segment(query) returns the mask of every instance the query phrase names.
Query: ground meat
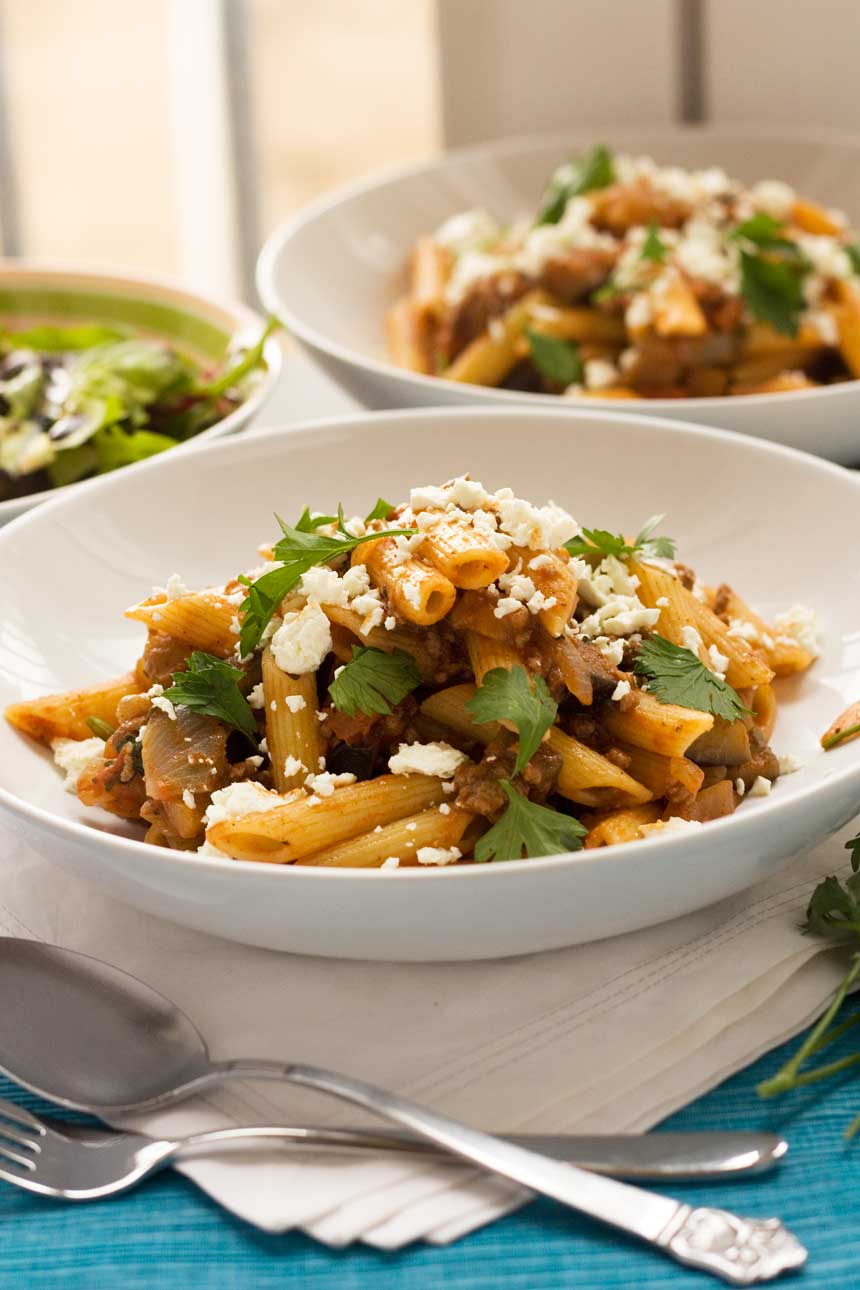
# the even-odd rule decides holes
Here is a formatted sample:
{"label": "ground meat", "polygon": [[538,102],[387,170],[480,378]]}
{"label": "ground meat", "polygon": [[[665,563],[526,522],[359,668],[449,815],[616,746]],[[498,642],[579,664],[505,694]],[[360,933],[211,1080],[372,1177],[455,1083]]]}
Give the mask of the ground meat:
{"label": "ground meat", "polygon": [[521,273],[511,271],[483,278],[474,283],[461,300],[450,307],[440,326],[437,338],[437,345],[448,361],[452,361],[471,342],[486,331],[491,320],[500,316],[533,286],[533,281]]}
{"label": "ground meat", "polygon": [[[460,808],[482,816],[492,821],[498,818],[508,806],[508,799],[500,780],[512,780],[517,751],[506,732],[488,746],[480,763],[460,766],[455,775],[456,805]],[[560,755],[544,743],[538,749],[520,776],[513,782],[518,791],[532,800],[543,803],[554,790],[562,762]]]}
{"label": "ground meat", "polygon": [[192,647],[187,644],[161,632],[150,631],[143,652],[141,660],[142,670],[150,683],[169,687],[174,673],[185,669]]}
{"label": "ground meat", "polygon": [[742,297],[726,295],[717,285],[700,279],[690,278],[689,282],[692,290],[709,323],[710,329],[720,332],[733,332],[739,328],[743,319],[744,305]]}
{"label": "ground meat", "polygon": [[734,594],[731,587],[727,584],[721,584],[716,590],[712,606],[713,612],[719,617],[725,620],[730,606],[734,598]]}
{"label": "ground meat", "polygon": [[674,565],[674,570],[683,587],[688,590],[692,590],[695,584],[696,578],[695,572],[687,566],[676,561]]}
{"label": "ground meat", "polygon": [[539,281],[542,286],[565,304],[571,305],[583,299],[608,278],[615,263],[616,254],[614,250],[599,248],[579,248],[565,255],[551,258],[544,265]]}

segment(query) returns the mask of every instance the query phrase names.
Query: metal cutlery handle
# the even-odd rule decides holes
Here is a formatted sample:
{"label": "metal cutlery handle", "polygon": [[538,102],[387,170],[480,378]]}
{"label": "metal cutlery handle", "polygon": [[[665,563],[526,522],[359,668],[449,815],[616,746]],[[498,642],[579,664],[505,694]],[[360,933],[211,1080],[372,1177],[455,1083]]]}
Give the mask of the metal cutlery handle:
{"label": "metal cutlery handle", "polygon": [[276,1074],[294,1084],[324,1092],[376,1114],[455,1155],[640,1238],[679,1260],[740,1286],[771,1279],[805,1262],[806,1250],[777,1219],[763,1220],[741,1218],[722,1210],[686,1205],[664,1196],[582,1170],[469,1127],[401,1097],[352,1078],[312,1066],[296,1064],[226,1062],[231,1073],[251,1078],[270,1077]]}

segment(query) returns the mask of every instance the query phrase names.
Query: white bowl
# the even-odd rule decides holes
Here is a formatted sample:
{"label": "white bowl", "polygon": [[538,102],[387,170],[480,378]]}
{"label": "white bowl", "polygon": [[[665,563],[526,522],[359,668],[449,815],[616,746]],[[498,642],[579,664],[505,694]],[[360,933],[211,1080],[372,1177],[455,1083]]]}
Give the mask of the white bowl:
{"label": "white bowl", "polygon": [[141,652],[141,630],[121,612],[176,569],[191,586],[222,580],[243,566],[276,527],[272,512],[296,516],[305,504],[359,511],[379,495],[400,499],[411,486],[470,470],[490,486],[513,485],[522,497],[568,504],[582,521],[628,530],[654,511],[670,512],[664,528],[679,541],[679,553],[708,580],[728,578],[767,615],[801,600],[819,609],[826,632],[825,652],[808,676],[784,687],[774,746],[808,760],[805,768],[779,782],[770,797],[745,802],[736,814],[689,836],[651,839],[614,849],[472,867],[394,872],[280,867],[166,851],[120,835],[131,830],[64,793],[48,755],[0,721],[0,805],[17,814],[22,831],[41,853],[150,913],[239,941],[306,954],[396,960],[454,960],[519,954],[610,936],[688,912],[752,884],[850,819],[860,803],[860,742],[822,755],[817,738],[835,715],[860,692],[856,542],[860,481],[845,470],[795,452],[674,422],[590,413],[471,409],[351,417],[214,445],[205,452],[158,460],[40,508],[0,532],[0,704],[121,674]]}
{"label": "white bowl", "polygon": [[[0,326],[9,318],[67,323],[96,321],[129,325],[135,332],[171,341],[192,358],[210,362],[221,359],[232,340],[256,341],[265,325],[259,314],[240,303],[223,303],[155,278],[134,276],[124,272],[90,271],[22,261],[0,262]],[[214,425],[168,452],[185,452],[209,440],[238,431],[259,411],[277,384],[284,351],[274,336],[265,347],[266,370],[243,402]],[[92,481],[83,481],[63,487],[0,501],[0,525],[62,493],[86,487]],[[137,463],[122,470],[137,470]]]}
{"label": "white bowl", "polygon": [[[392,170],[341,190],[309,206],[273,233],[260,256],[257,278],[261,298],[329,374],[370,408],[479,404],[558,406],[555,396],[483,388],[410,373],[394,366],[385,355],[384,312],[402,288],[404,263],[415,240],[457,211],[481,205],[506,220],[535,209],[549,173],[563,160],[600,140],[625,153],[653,155],[659,162],[699,168],[715,164],[748,183],[768,176],[784,179],[812,198],[843,209],[860,225],[860,143],[855,137],[791,129],[728,132],[701,128],[630,129],[608,126],[555,135],[507,140],[447,154],[435,162]],[[806,450],[845,464],[860,461],[860,382],[850,381],[820,389],[768,395],[670,400],[625,400],[618,410],[706,423]]]}

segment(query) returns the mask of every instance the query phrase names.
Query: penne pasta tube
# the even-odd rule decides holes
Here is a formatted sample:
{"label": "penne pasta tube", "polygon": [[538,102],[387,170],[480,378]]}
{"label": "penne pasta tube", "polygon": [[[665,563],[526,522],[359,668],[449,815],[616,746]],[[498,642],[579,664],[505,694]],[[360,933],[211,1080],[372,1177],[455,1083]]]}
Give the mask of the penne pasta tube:
{"label": "penne pasta tube", "polygon": [[[654,609],[661,601],[661,612],[657,627],[658,633],[678,646],[685,646],[684,628],[694,625],[702,639],[704,651],[713,645],[729,660],[725,679],[736,689],[770,683],[773,676],[772,669],[742,638],[729,636],[727,627],[709,608],[684,587],[678,578],[666,571],[648,563],[637,563],[631,567],[640,580],[638,594],[645,605]],[[707,662],[707,657],[703,655],[702,661]]]}
{"label": "penne pasta tube", "polygon": [[88,724],[89,717],[101,721],[112,727],[117,725],[117,706],[121,699],[149,688],[149,681],[143,681],[133,672],[115,680],[88,687],[16,703],[7,707],[5,715],[11,724],[24,733],[47,745],[57,738],[80,740],[91,738],[93,733]]}
{"label": "penne pasta tube", "polygon": [[496,602],[483,592],[463,591],[459,596],[449,618],[450,625],[460,632],[471,630],[477,634],[511,645],[528,632],[531,621],[531,617],[525,605],[521,605],[512,612],[501,617],[495,615]]}
{"label": "penne pasta tube", "polygon": [[681,756],[668,756],[631,745],[618,745],[630,759],[627,771],[635,779],[646,786],[656,799],[664,797],[673,789],[679,788],[690,794],[695,794],[701,787],[704,777],[704,771],[688,758]]}
{"label": "penne pasta tube", "polygon": [[521,654],[512,646],[500,641],[480,635],[469,629],[465,634],[466,646],[476,683],[480,684],[485,674],[496,668],[511,669],[522,664]]}
{"label": "penne pasta tube", "polygon": [[588,307],[563,307],[542,301],[534,301],[530,306],[530,324],[535,330],[547,335],[586,344],[590,343],[620,346],[626,342],[625,324],[621,317]]}
{"label": "penne pasta tube", "polygon": [[617,794],[622,803],[638,804],[650,800],[651,794],[648,789],[600,753],[553,726],[548,732],[546,738],[548,745],[562,757],[562,764],[557,783],[557,792],[570,800],[584,805],[597,806],[605,803],[607,789]]}
{"label": "penne pasta tube", "polygon": [[418,238],[413,251],[410,266],[410,285],[412,305],[418,317],[440,318],[445,308],[445,289],[450,270],[451,260],[450,252],[431,237]]}
{"label": "penne pasta tube", "polygon": [[[755,321],[749,323],[740,340],[740,352],[744,360],[768,356],[775,352],[808,357],[810,352],[821,348],[823,343],[819,331],[813,324],[801,319],[795,336],[791,339],[765,322]],[[787,367],[802,365],[802,358],[795,361],[787,363]]]}
{"label": "penne pasta tube", "polygon": [[303,797],[266,811],[222,821],[207,830],[207,840],[234,859],[275,863],[288,863],[331,847],[399,819],[407,818],[446,799],[439,778],[416,775],[388,775],[340,788],[326,798]]}
{"label": "penne pasta tube", "polygon": [[[352,633],[362,644],[388,652],[399,650],[409,653],[415,659],[424,680],[433,679],[437,673],[439,664],[438,653],[426,634],[406,625],[399,625],[389,630],[378,625],[366,632],[362,631],[362,617],[353,610],[337,606],[323,605],[323,610],[332,623]],[[343,657],[351,656],[351,648]]]}
{"label": "penne pasta tube", "polygon": [[236,605],[222,593],[212,590],[192,592],[169,601],[165,595],[151,597],[126,611],[125,617],[144,623],[150,630],[160,632],[188,644],[194,649],[225,658],[234,653],[239,637],[239,625]]}
{"label": "penne pasta tube", "polygon": [[775,693],[772,685],[766,685],[757,688],[753,694],[751,705],[755,714],[755,723],[762,731],[766,742],[769,743],[775,727],[777,715],[777,702]]}
{"label": "penne pasta tube", "polygon": [[397,857],[400,867],[420,866],[417,854],[420,849],[426,847],[449,849],[459,844],[474,816],[451,805],[446,815],[436,807],[394,822],[344,842],[325,851],[301,858],[296,864],[302,866],[345,867],[380,867],[387,858]]}
{"label": "penne pasta tube", "polygon": [[650,292],[653,310],[653,324],[656,334],[661,337],[692,337],[704,335],[708,329],[707,321],[686,278],[676,271],[662,274],[659,284],[661,290],[656,288]]}
{"label": "penne pasta tube", "polygon": [[423,626],[432,625],[444,617],[451,609],[456,598],[456,587],[440,571],[424,561],[414,557],[404,558],[395,538],[387,537],[364,543],[353,552],[352,564],[365,564],[373,584],[383,590],[393,611],[408,622]]}
{"label": "penne pasta tube", "polygon": [[646,691],[637,691],[635,704],[622,711],[618,705],[608,705],[603,717],[604,725],[611,735],[622,743],[669,757],[683,757],[690,745],[713,726],[714,719],[711,714],[670,704],[664,704]]}
{"label": "penne pasta tube", "polygon": [[499,733],[501,726],[496,722],[476,723],[466,710],[465,705],[474,694],[476,687],[470,683],[450,687],[432,694],[421,703],[421,712],[433,720],[465,737],[476,739],[486,744],[491,742]]}
{"label": "penne pasta tube", "polygon": [[781,636],[728,585],[723,583],[718,589],[712,603],[719,605],[719,617],[727,623],[729,637],[739,636],[763,655],[777,678],[787,676],[808,669],[816,659],[814,654],[789,637]]}
{"label": "penne pasta tube", "polygon": [[748,359],[736,365],[731,374],[732,384],[737,387],[755,386],[779,377],[787,372],[802,370],[821,349],[821,340],[815,348],[788,347]]}
{"label": "penne pasta tube", "polygon": [[654,802],[638,806],[602,813],[585,822],[590,824],[589,831],[584,841],[584,848],[591,849],[638,840],[642,837],[642,826],[656,822],[661,816],[661,807]]}
{"label": "penne pasta tube", "polygon": [[432,369],[431,357],[425,323],[410,297],[403,297],[392,305],[386,315],[386,331],[389,350],[395,363],[402,368],[422,374],[429,374]]}
{"label": "penne pasta tube", "polygon": [[825,208],[808,200],[797,198],[792,206],[790,221],[805,232],[821,235],[838,236],[843,232],[843,225],[832,217]]}
{"label": "penne pasta tube", "polygon": [[[295,677],[284,672],[277,664],[267,646],[262,655],[262,678],[267,741],[273,781],[278,792],[283,793],[302,784],[309,773],[318,774],[323,749],[319,723],[316,713],[318,702],[316,676],[310,673]],[[284,769],[290,762],[299,762],[301,769]]]}
{"label": "penne pasta tube", "polygon": [[493,545],[487,536],[471,526],[440,516],[439,520],[428,529],[419,553],[427,560],[457,588],[476,590],[490,586],[508,567],[508,554]]}
{"label": "penne pasta tube", "polygon": [[523,298],[503,315],[493,321],[489,330],[479,336],[466,347],[446,370],[444,374],[446,379],[471,384],[494,386],[499,385],[519,360],[522,352],[523,329],[531,322],[531,306],[544,298],[540,293],[533,293]]}

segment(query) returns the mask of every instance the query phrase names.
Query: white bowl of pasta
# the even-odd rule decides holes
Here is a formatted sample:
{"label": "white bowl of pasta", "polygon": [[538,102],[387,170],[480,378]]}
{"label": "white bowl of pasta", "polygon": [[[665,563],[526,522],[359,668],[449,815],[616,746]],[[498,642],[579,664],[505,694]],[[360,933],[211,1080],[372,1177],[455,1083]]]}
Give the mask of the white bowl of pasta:
{"label": "white bowl of pasta", "polygon": [[[0,703],[0,802],[41,852],[147,912],[236,940],[299,953],[396,960],[452,960],[520,954],[610,936],[682,914],[748,886],[846,822],[860,805],[860,742],[838,734],[824,753],[820,735],[860,693],[855,540],[860,482],[846,470],[783,448],[672,422],[594,412],[428,410],[337,419],[176,457],[54,501],[0,532]],[[72,792],[67,792],[44,746],[52,742]]]}
{"label": "white bowl of pasta", "polygon": [[262,297],[324,369],[371,408],[479,403],[553,405],[564,399],[714,425],[804,449],[846,464],[860,460],[857,422],[860,399],[860,251],[850,224],[860,224],[860,145],[854,137],[785,128],[734,132],[700,128],[636,129],[611,127],[490,143],[370,178],[310,205],[273,234],[260,257],[257,280]]}

